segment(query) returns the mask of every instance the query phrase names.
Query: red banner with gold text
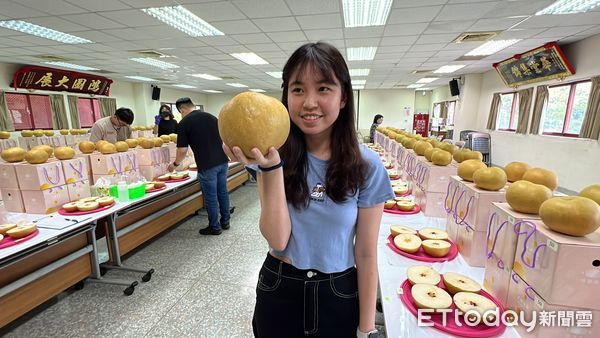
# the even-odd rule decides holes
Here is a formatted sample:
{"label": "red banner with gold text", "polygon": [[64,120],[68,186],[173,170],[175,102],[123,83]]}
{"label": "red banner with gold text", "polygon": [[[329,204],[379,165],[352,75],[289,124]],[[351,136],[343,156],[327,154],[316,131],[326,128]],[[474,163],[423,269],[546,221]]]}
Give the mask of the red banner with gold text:
{"label": "red banner with gold text", "polygon": [[26,89],[56,91],[62,91],[109,96],[110,85],[113,81],[105,77],[95,75],[76,72],[36,66],[23,66],[13,74],[12,87]]}

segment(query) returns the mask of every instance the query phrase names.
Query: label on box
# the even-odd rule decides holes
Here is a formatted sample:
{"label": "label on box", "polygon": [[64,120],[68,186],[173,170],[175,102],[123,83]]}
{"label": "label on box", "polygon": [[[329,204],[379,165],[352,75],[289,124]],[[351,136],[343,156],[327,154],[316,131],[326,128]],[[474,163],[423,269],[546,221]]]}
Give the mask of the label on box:
{"label": "label on box", "polygon": [[545,309],[544,308],[544,302],[541,298],[536,295],[534,295],[534,303],[537,308],[541,310]]}
{"label": "label on box", "polygon": [[551,250],[556,251],[558,250],[558,246],[557,242],[554,241],[550,239],[547,240],[547,245]]}
{"label": "label on box", "polygon": [[514,225],[515,221],[515,218],[512,216],[508,216],[508,219],[509,223]]}

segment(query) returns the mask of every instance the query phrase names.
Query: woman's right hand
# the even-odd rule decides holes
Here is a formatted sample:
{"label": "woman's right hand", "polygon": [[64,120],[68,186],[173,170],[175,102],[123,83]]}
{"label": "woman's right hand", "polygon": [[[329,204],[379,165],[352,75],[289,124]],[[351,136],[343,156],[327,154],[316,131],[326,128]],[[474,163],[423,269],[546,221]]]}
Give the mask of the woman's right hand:
{"label": "woman's right hand", "polygon": [[244,164],[244,165],[255,164],[259,165],[261,167],[266,168],[274,166],[280,163],[281,161],[278,151],[272,146],[266,156],[263,155],[258,148],[251,149],[251,152],[254,157],[253,159],[246,157],[240,147],[234,146],[233,148],[229,148],[224,142],[222,146],[226,155],[233,161],[240,162]]}

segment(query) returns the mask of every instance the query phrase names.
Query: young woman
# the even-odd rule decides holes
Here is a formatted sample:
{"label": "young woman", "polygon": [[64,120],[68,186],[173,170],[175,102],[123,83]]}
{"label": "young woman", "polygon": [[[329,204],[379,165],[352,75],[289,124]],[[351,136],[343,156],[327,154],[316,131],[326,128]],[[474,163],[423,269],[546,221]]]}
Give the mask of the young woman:
{"label": "young woman", "polygon": [[383,116],[380,114],[378,114],[374,116],[373,123],[370,129],[370,142],[373,143],[376,129],[383,121]]}
{"label": "young woman", "polygon": [[325,42],[304,44],[291,55],[283,70],[283,94],[282,101],[288,110],[292,124],[289,138],[279,151],[273,148],[264,157],[258,149],[253,149],[254,160],[250,163],[237,146],[230,149],[224,144],[224,149],[231,158],[247,164],[256,164],[259,195],[261,204],[260,229],[271,247],[259,275],[256,304],[253,320],[254,336],[259,337],[377,337],[374,322],[378,278],[377,267],[377,241],[384,201],[394,196],[385,170],[379,157],[365,147],[359,146],[355,129],[355,118],[353,94],[348,68],[342,56],[336,48]]}
{"label": "young woman", "polygon": [[163,104],[159,109],[159,115],[156,115],[155,118],[154,134],[158,134],[156,136],[167,135],[174,133],[177,134],[177,122],[174,118],[169,105]]}

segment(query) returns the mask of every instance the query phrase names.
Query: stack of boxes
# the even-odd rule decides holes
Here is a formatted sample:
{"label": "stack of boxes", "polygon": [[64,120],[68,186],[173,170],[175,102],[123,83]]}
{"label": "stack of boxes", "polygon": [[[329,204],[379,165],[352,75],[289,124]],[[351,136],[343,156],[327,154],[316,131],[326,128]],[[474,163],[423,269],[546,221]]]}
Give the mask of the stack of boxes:
{"label": "stack of boxes", "polygon": [[91,192],[90,187],[90,178],[91,172],[89,164],[89,158],[79,156],[69,160],[63,160],[62,162],[64,174],[70,201],[75,201],[85,197],[89,197]]}
{"label": "stack of boxes", "polygon": [[54,148],[67,145],[66,141],[64,136],[60,135],[53,136],[44,136],[34,137],[36,136],[28,137],[18,137],[18,146],[24,149],[30,149],[36,146],[41,145],[48,145]]}
{"label": "stack of boxes", "polygon": [[164,146],[147,149],[137,148],[134,151],[136,155],[140,173],[146,180],[151,181],[157,177],[166,173],[169,163],[173,163],[170,160],[170,153],[169,146],[162,145]]}
{"label": "stack of boxes", "polygon": [[[600,331],[600,255],[600,230],[583,237],[574,237],[555,232],[546,227],[541,220],[532,220],[520,224],[518,240],[516,247],[513,269],[509,283],[506,307],[518,312],[523,311],[526,317],[532,317],[533,310],[537,312],[538,327],[528,334],[522,326],[517,326],[517,331],[524,337],[600,337]],[[542,326],[538,324],[541,310],[551,314],[546,317],[554,319],[554,325]]]}
{"label": "stack of boxes", "polygon": [[421,208],[426,216],[443,218],[447,215],[445,203],[450,177],[456,174],[457,168],[453,166],[438,166],[426,160],[425,156],[415,156],[415,161],[414,170],[412,170],[413,192],[415,196],[415,201]]}
{"label": "stack of boxes", "polygon": [[447,214],[446,229],[450,239],[454,242],[456,242],[458,238],[458,230],[463,221],[458,218],[457,209],[457,205],[460,201],[460,197],[463,193],[465,186],[470,185],[474,185],[474,183],[462,180],[459,176],[451,176],[447,187],[444,199],[445,210]]}
{"label": "stack of boxes", "polygon": [[88,157],[92,173],[92,180],[95,184],[100,178],[104,178],[112,183],[116,183],[122,175],[129,175],[135,172],[138,172],[139,166],[139,161],[138,150],[146,150],[144,149],[137,149],[124,152],[120,152],[111,154],[103,154],[96,152],[88,155],[84,154],[78,156]]}
{"label": "stack of boxes", "polygon": [[89,139],[89,134],[81,135],[80,134],[76,135],[69,134],[69,135],[60,136],[63,137],[66,144],[66,145],[71,147],[78,151],[78,144],[81,142],[90,140]]}
{"label": "stack of boxes", "polygon": [[10,139],[1,139],[0,142],[0,152],[6,149],[19,146],[18,145],[18,143],[17,139],[12,139],[8,138]]}
{"label": "stack of boxes", "polygon": [[505,188],[498,191],[491,191],[480,189],[473,183],[461,181],[456,191],[455,204],[455,222],[457,231],[456,240],[457,245],[462,256],[469,265],[477,267],[484,267],[486,263],[486,253],[487,233],[491,212],[492,202],[506,202],[506,192]]}

